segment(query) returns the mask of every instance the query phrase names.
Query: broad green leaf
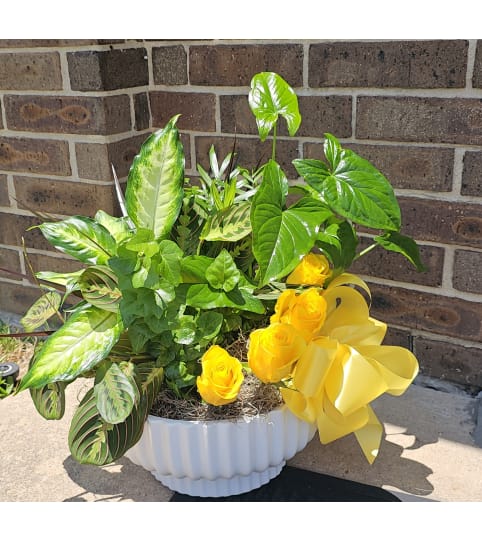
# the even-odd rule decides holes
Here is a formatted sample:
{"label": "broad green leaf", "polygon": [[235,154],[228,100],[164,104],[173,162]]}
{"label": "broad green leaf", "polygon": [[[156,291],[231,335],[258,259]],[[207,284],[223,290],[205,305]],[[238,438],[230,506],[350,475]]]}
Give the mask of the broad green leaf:
{"label": "broad green leaf", "polygon": [[256,195],[253,200],[251,214],[251,222],[253,230],[253,251],[259,265],[260,275],[260,287],[271,281],[282,278],[294,269],[303,255],[307,253],[313,247],[320,224],[333,214],[320,202],[310,197],[304,197],[289,209],[284,209],[287,189],[287,180],[279,166],[276,162],[270,160],[265,169],[265,175]]}
{"label": "broad green leaf", "polygon": [[206,270],[206,278],[211,286],[216,289],[222,289],[227,292],[231,291],[239,282],[241,275],[234,261],[229,253],[224,248]]}
{"label": "broad green leaf", "polygon": [[94,395],[96,399],[96,407],[103,420],[111,424],[117,424],[122,422],[131,414],[136,398],[136,390],[133,388],[132,383],[117,363],[112,363],[106,359],[97,366],[94,389]]}
{"label": "broad green leaf", "polygon": [[102,210],[98,210],[94,217],[95,221],[102,225],[106,228],[117,243],[119,243],[128,238],[134,233],[130,228],[128,223],[128,219],[124,217],[115,217],[111,216]]}
{"label": "broad green leaf", "polygon": [[328,133],[325,134],[324,150],[325,156],[328,161],[333,169],[337,167],[341,158],[341,154],[342,150],[341,146],[339,142],[335,137]]}
{"label": "broad green leaf", "polygon": [[179,344],[185,345],[189,345],[193,343],[196,336],[196,324],[193,316],[187,315],[182,316],[178,316],[176,322],[175,326],[173,330],[174,341]]}
{"label": "broad green leaf", "polygon": [[164,240],[159,243],[159,250],[158,254],[159,262],[158,269],[159,275],[163,277],[165,280],[174,285],[180,284],[181,278],[181,260],[183,253],[176,243],[169,240]]}
{"label": "broad green leaf", "polygon": [[184,258],[181,262],[182,279],[184,283],[207,283],[206,274],[207,269],[212,263],[214,259],[206,256],[198,255],[192,255]]}
{"label": "broad green leaf", "polygon": [[108,311],[117,312],[119,308],[119,303],[122,296],[120,291],[117,286],[117,278],[114,272],[108,266],[96,265],[98,266],[88,268],[83,272],[79,280],[79,288],[85,300],[95,306]]}
{"label": "broad green leaf", "polygon": [[250,234],[251,230],[250,216],[251,202],[243,202],[239,204],[218,212],[208,219],[201,234],[201,239],[208,241],[225,241],[234,242],[239,240]]}
{"label": "broad green leaf", "polygon": [[179,214],[183,198],[184,162],[184,154],[178,131],[175,126],[178,116],[174,116],[163,129],[154,133],[144,142],[138,155],[134,159],[128,177],[126,193],[126,206],[128,214],[137,227],[146,228],[152,231],[156,238],[168,235]]}
{"label": "broad green leaf", "polygon": [[20,321],[26,331],[29,332],[33,331],[41,326],[52,316],[56,313],[60,306],[61,302],[61,295],[54,291],[49,291],[43,295],[29,308],[27,312]]}
{"label": "broad green leaf", "polygon": [[276,124],[279,115],[283,116],[287,122],[289,134],[292,136],[296,133],[301,122],[301,118],[298,107],[298,100],[296,94],[284,79],[277,74],[272,72],[264,72],[256,74],[251,81],[251,85],[248,99],[250,107],[256,119],[261,142],[265,140],[271,130]]}
{"label": "broad green leaf", "polygon": [[222,314],[215,311],[203,311],[196,320],[196,326],[197,338],[201,346],[208,343],[219,334],[224,319]]}
{"label": "broad green leaf", "polygon": [[252,290],[237,287],[228,292],[211,288],[208,284],[193,284],[188,286],[186,297],[186,305],[201,309],[213,309],[225,307],[230,308],[236,308],[240,310],[263,314],[265,310],[262,302],[253,296]]}
{"label": "broad green leaf", "polygon": [[58,420],[63,417],[65,410],[65,391],[66,383],[62,382],[54,382],[40,388],[31,388],[29,389],[31,397],[36,409],[42,417],[48,420]]}
{"label": "broad green leaf", "polygon": [[316,245],[325,252],[325,253],[332,262],[335,268],[343,270],[349,268],[356,254],[356,248],[358,244],[358,239],[352,226],[349,222],[336,220],[327,226],[323,231],[318,234]]}
{"label": "broad green leaf", "polygon": [[144,363],[135,366],[135,381],[140,398],[125,421],[117,424],[111,424],[102,419],[96,406],[96,399],[93,388],[89,390],[82,400],[73,416],[69,432],[68,441],[71,454],[79,463],[98,465],[106,465],[118,459],[140,439],[149,411],[160,389],[163,379],[163,369],[155,367],[154,363]]}
{"label": "broad green leaf", "polygon": [[22,379],[18,391],[28,388],[39,388],[53,382],[74,380],[80,374],[93,368],[107,355],[120,336],[123,329],[121,322],[116,314],[93,306],[86,305],[83,309],[77,311],[65,322],[63,326],[46,340],[35,359],[33,365]]}
{"label": "broad green leaf", "polygon": [[38,226],[42,233],[47,240],[60,251],[64,252],[85,263],[98,264],[107,264],[108,260],[116,254],[116,243],[114,239],[105,227],[90,218],[81,216],[73,216],[61,221],[44,223]]}
{"label": "broad green leaf", "polygon": [[422,263],[418,246],[412,238],[402,235],[396,232],[391,232],[381,236],[374,237],[375,242],[376,242],[387,250],[399,253],[405,256],[413,265],[420,272],[426,271],[426,267]]}
{"label": "broad green leaf", "polygon": [[393,189],[387,179],[369,162],[350,150],[343,149],[337,146],[338,142],[336,138],[325,134],[329,138],[325,148],[331,167],[330,169],[323,163],[317,160],[296,159],[292,162],[298,172],[310,186],[320,193],[322,198],[330,208],[345,218],[365,226],[377,229],[399,231],[401,224],[400,210]]}

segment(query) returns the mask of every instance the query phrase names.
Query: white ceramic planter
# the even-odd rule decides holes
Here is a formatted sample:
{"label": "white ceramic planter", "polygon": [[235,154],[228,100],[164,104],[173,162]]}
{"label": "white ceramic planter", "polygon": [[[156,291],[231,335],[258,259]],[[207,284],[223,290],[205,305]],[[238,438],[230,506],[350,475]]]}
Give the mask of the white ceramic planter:
{"label": "white ceramic planter", "polygon": [[284,405],[267,414],[231,421],[190,421],[165,419],[149,415],[140,441],[125,454],[130,460],[148,470],[163,484],[172,490],[193,496],[208,497],[218,497],[238,494],[250,491],[268,482],[280,473],[287,460],[303,449],[313,437],[316,430],[315,426],[298,419]]}

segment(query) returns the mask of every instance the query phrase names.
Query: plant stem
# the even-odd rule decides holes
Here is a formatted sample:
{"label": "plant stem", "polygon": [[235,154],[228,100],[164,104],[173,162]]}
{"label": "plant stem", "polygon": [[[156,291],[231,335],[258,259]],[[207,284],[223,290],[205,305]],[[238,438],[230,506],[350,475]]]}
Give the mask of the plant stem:
{"label": "plant stem", "polygon": [[277,124],[275,122],[273,130],[272,154],[272,160],[275,161],[276,145],[277,128]]}
{"label": "plant stem", "polygon": [[364,255],[365,255],[371,251],[380,244],[374,243],[372,244],[363,250],[354,257],[353,261],[355,261]]}

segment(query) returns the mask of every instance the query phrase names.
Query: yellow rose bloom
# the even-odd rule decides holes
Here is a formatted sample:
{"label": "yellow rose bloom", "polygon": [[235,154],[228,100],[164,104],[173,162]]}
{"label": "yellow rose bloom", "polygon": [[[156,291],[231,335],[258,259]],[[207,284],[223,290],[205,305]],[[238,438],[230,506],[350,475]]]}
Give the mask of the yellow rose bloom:
{"label": "yellow rose bloom", "polygon": [[202,358],[202,374],[197,377],[197,389],[202,398],[208,403],[212,405],[219,406],[234,402],[238,395],[244,377],[241,364],[238,359],[232,356],[224,349],[217,345],[212,345],[205,353]]}
{"label": "yellow rose bloom", "polygon": [[278,382],[290,375],[296,362],[300,358],[306,347],[306,343],[297,330],[293,325],[277,322],[266,328],[255,330],[250,334],[248,353],[248,364],[255,376],[263,382],[268,383]]}
{"label": "yellow rose bloom", "polygon": [[308,253],[301,261],[291,274],[287,277],[286,282],[287,284],[298,285],[313,285],[323,286],[324,283],[329,276],[331,272],[328,260],[324,255],[320,254]]}
{"label": "yellow rose bloom", "polygon": [[289,324],[295,327],[305,340],[308,342],[318,334],[325,321],[327,312],[327,302],[320,292],[315,288],[311,288],[298,295],[294,290],[285,290],[279,297],[275,307],[275,313],[271,316],[270,323],[280,322]]}

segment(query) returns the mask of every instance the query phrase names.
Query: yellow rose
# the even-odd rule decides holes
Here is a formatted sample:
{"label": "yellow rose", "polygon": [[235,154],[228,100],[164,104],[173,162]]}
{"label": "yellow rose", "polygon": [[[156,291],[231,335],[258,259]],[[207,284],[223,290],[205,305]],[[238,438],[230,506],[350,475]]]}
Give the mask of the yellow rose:
{"label": "yellow rose", "polygon": [[270,323],[279,322],[290,324],[296,328],[307,342],[317,335],[324,323],[326,318],[327,308],[327,303],[324,297],[315,288],[311,288],[298,295],[294,290],[285,290],[279,297],[275,307],[275,312],[270,319]]}
{"label": "yellow rose", "polygon": [[255,330],[250,334],[248,353],[248,364],[257,378],[266,383],[277,382],[290,375],[293,369],[295,364],[306,348],[306,343],[299,333],[293,326],[283,323],[275,323],[266,328]]}
{"label": "yellow rose", "polygon": [[205,353],[202,358],[202,374],[197,377],[197,388],[200,395],[207,403],[217,406],[223,405],[234,402],[237,397],[244,378],[241,364],[237,358],[231,356],[226,350],[217,345],[212,345]]}
{"label": "yellow rose", "polygon": [[314,285],[323,286],[324,283],[329,276],[331,272],[328,260],[324,255],[320,254],[308,253],[301,261],[291,274],[287,277],[286,282],[287,284],[298,285]]}

